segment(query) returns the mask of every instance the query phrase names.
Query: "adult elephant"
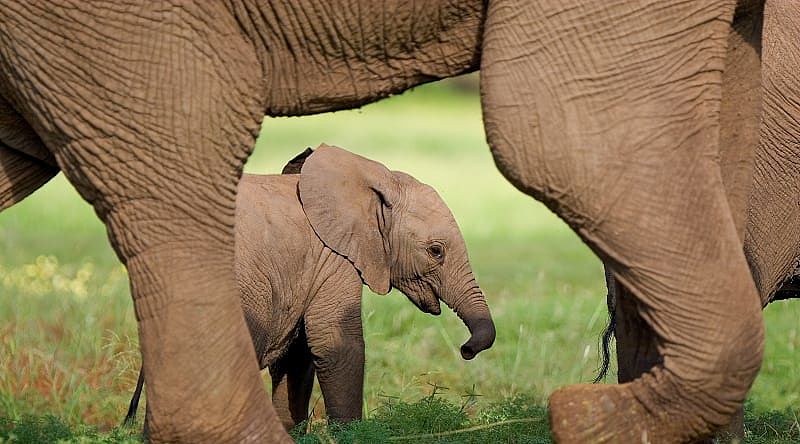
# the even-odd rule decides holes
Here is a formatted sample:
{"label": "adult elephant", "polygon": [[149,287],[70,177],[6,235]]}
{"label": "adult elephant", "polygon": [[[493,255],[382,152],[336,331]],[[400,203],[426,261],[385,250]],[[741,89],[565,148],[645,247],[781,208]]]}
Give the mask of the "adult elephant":
{"label": "adult elephant", "polygon": [[[708,0],[692,2],[557,0],[384,1],[340,0],[332,3],[231,0],[223,2],[90,2],[62,0],[47,4],[0,0],[0,135],[2,208],[17,202],[61,170],[106,223],[113,246],[129,270],[148,382],[152,441],[211,442],[286,439],[265,396],[237,301],[233,278],[233,221],[236,184],[263,115],[299,115],[359,106],[418,84],[482,68],[482,101],[487,137],[498,167],[515,186],[550,206],[607,262],[638,302],[638,313],[654,329],[664,362],[631,383],[617,386],[577,386],[559,390],[550,399],[553,433],[559,442],[683,441],[709,433],[740,406],[761,363],[763,327],[758,300],[725,195],[718,160],[722,75],[734,0]],[[774,58],[776,71],[784,70],[793,53]]]}

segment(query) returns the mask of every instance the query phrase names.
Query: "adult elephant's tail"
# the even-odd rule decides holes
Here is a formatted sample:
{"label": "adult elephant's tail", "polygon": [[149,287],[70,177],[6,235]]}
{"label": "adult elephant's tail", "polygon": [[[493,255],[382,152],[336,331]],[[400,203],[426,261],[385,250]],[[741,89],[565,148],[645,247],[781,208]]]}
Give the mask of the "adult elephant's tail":
{"label": "adult elephant's tail", "polygon": [[135,390],[133,394],[130,402],[128,411],[124,420],[122,424],[124,428],[125,427],[129,427],[133,425],[138,407],[139,402],[144,382],[144,372],[143,367],[140,367],[137,383]]}

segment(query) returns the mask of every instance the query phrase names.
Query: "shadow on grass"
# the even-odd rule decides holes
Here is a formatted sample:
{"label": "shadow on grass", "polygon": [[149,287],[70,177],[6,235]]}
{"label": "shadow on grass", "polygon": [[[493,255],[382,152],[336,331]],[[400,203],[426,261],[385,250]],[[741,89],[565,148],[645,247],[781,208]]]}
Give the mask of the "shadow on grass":
{"label": "shadow on grass", "polygon": [[[313,420],[301,424],[292,431],[292,437],[300,444],[412,443],[508,443],[535,444],[551,442],[547,420],[547,409],[526,396],[517,396],[476,410],[475,397],[470,397],[460,406],[434,394],[412,403],[392,399],[387,400],[367,419],[346,424],[328,424],[322,420]],[[57,417],[47,416],[25,416],[15,421],[0,417],[0,444],[13,443],[141,443],[137,428],[120,428],[107,432],[100,432],[94,427],[85,425],[71,426]],[[746,409],[747,444],[800,443],[800,409],[788,409],[781,411],[761,411],[748,402]]]}

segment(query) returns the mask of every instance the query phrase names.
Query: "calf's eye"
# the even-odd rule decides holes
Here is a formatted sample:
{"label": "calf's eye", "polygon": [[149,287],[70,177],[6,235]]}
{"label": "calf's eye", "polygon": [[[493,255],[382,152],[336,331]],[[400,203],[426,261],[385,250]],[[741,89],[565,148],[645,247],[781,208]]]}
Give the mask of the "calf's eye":
{"label": "calf's eye", "polygon": [[441,245],[437,244],[432,244],[434,245],[430,245],[427,249],[429,255],[433,258],[440,261],[442,260],[444,253],[443,247]]}

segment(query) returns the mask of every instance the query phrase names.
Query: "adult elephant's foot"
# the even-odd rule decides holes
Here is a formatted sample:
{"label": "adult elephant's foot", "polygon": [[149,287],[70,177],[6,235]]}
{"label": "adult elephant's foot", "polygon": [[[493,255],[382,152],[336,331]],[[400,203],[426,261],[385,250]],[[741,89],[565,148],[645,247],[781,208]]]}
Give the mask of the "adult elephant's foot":
{"label": "adult elephant's foot", "polygon": [[183,423],[191,426],[190,430],[182,430],[179,438],[175,436],[165,438],[163,432],[159,435],[154,435],[150,429],[149,415],[144,424],[143,437],[144,441],[150,443],[171,442],[224,443],[292,443],[291,439],[285,433],[279,422],[274,421],[272,417],[265,415],[263,409],[252,409],[248,412],[238,412],[233,419],[217,417],[213,418],[205,417],[199,417],[192,423]]}
{"label": "adult elephant's foot", "polygon": [[613,385],[575,385],[558,390],[551,395],[549,403],[550,419],[554,440],[559,443],[698,443],[710,438],[727,424],[736,410],[732,405],[741,405],[737,395],[733,396],[731,390],[748,378],[744,373],[712,376],[690,382],[679,378],[662,367],[657,367],[632,383]]}
{"label": "adult elephant's foot", "polygon": [[[237,421],[212,421],[205,417],[196,418],[198,424],[193,424],[190,431],[185,431],[179,441],[173,437],[165,441],[162,436],[154,436],[150,430],[151,415],[148,408],[145,418],[141,437],[145,443],[171,442],[206,442],[257,443],[266,442],[271,443],[292,442],[273,424],[272,420],[263,414],[252,413],[243,418],[237,418]],[[217,427],[213,432],[207,429]],[[224,434],[224,438],[219,435]]]}
{"label": "adult elephant's foot", "polygon": [[583,384],[571,386],[558,390],[551,395],[549,402],[549,414],[554,440],[559,443],[603,443],[607,442],[634,443],[667,442],[660,436],[656,421],[648,415],[644,408],[624,385],[591,385]]}

